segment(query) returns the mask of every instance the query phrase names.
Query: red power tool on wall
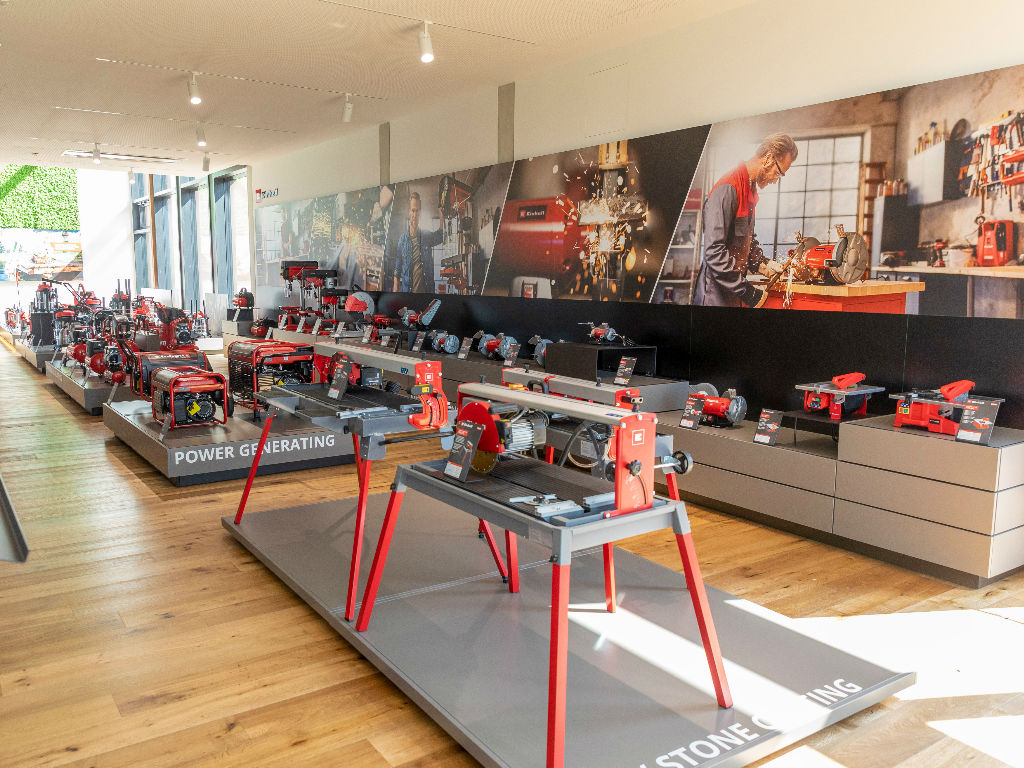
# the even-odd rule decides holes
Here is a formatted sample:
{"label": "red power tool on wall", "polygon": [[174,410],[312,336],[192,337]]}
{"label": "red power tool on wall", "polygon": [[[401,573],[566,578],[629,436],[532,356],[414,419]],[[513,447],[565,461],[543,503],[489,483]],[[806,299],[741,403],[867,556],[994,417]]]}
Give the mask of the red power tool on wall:
{"label": "red power tool on wall", "polygon": [[931,390],[921,390],[915,389],[905,393],[890,395],[892,399],[898,399],[895,427],[910,426],[925,428],[932,432],[950,435],[956,435],[963,409],[975,382],[968,380],[959,380]]}

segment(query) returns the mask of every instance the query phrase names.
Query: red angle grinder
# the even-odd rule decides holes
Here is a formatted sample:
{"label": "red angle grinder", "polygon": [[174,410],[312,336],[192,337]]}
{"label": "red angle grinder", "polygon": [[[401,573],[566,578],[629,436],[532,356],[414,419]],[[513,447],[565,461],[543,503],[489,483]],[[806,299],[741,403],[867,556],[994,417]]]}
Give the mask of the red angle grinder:
{"label": "red angle grinder", "polygon": [[866,414],[867,402],[871,395],[878,392],[884,392],[884,387],[861,384],[866,375],[862,373],[853,372],[834,377],[830,381],[795,385],[796,389],[804,391],[803,410],[809,413],[827,411],[831,419],[839,420],[846,416]]}
{"label": "red angle grinder", "polygon": [[709,384],[701,384],[695,392],[691,393],[691,397],[699,398],[702,403],[700,423],[715,427],[728,427],[742,422],[747,412],[747,404],[743,396],[738,396],[735,389],[728,389],[720,397],[715,387]]}
{"label": "red angle grinder", "polygon": [[896,428],[907,425],[925,428],[929,431],[950,435],[956,435],[963,409],[971,390],[975,386],[975,382],[968,380],[961,380],[944,385],[938,389],[926,390],[913,389],[909,392],[890,395],[890,398],[898,400],[895,422]]}

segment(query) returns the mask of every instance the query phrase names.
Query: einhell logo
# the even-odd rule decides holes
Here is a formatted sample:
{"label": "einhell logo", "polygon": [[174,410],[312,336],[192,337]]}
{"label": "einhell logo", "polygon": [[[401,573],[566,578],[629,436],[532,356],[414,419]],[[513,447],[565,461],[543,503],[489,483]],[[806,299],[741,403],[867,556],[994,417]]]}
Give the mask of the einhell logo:
{"label": "einhell logo", "polygon": [[267,190],[259,189],[255,190],[255,198],[257,202],[278,196],[278,188],[275,188],[271,190]]}

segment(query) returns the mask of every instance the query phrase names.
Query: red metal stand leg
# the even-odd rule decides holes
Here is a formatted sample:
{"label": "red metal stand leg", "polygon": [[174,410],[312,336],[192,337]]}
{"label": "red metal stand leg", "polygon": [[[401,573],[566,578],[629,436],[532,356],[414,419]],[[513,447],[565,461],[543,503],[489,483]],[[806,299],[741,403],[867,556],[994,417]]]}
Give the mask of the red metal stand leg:
{"label": "red metal stand leg", "polygon": [[357,468],[357,476],[362,470],[361,464],[362,462],[359,445],[359,439],[357,435],[352,434],[355,461]]}
{"label": "red metal stand leg", "polygon": [[483,534],[502,579],[507,582],[509,577],[509,573],[505,566],[502,556],[499,550],[495,539],[488,523],[481,519],[479,522],[478,530]]}
{"label": "red metal stand leg", "polygon": [[564,768],[567,671],[568,609],[570,587],[570,565],[553,564],[552,569],[552,585],[550,639],[548,707],[546,768]]}
{"label": "red metal stand leg", "polygon": [[732,700],[724,667],[717,635],[708,602],[706,591],[690,533],[676,534],[677,542],[683,564],[687,588],[690,594],[707,659],[718,703],[722,707],[732,707]]}
{"label": "red metal stand leg", "polygon": [[680,500],[678,485],[676,477],[676,473],[671,470],[665,473],[669,496],[672,500],[676,501]]}
{"label": "red metal stand leg", "polygon": [[544,461],[550,464],[554,463],[554,447],[549,445],[545,447],[544,457]]}
{"label": "red metal stand leg", "polygon": [[234,524],[239,524],[242,518],[247,501],[254,479],[256,475],[263,451],[275,414],[272,412],[267,415],[264,426],[250,470],[247,480],[234,520]]}
{"label": "red metal stand leg", "polygon": [[346,620],[351,621],[354,617],[355,606],[358,584],[362,543],[364,534],[369,478],[372,461],[364,458],[359,465],[359,493],[357,503],[355,526],[351,558],[349,580],[345,616]]}
{"label": "red metal stand leg", "polygon": [[605,579],[606,607],[609,612],[615,612],[617,606],[615,576],[615,570],[613,548],[613,544],[607,542],[603,547],[604,571]]}
{"label": "red metal stand leg", "polygon": [[392,491],[379,541],[376,550],[356,625],[357,631],[365,631],[369,622],[380,583],[383,569],[386,561],[399,511],[405,491]]}
{"label": "red metal stand leg", "polygon": [[508,572],[508,584],[509,592],[514,593],[519,592],[519,572],[518,563],[517,540],[516,534],[506,530],[505,534],[506,552]]}

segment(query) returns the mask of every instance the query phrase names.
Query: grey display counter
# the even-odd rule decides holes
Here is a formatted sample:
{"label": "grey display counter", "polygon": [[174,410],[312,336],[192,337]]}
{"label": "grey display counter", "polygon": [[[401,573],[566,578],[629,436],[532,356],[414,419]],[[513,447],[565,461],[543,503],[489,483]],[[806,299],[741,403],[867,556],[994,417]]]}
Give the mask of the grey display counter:
{"label": "grey display counter", "polygon": [[[503,361],[487,358],[472,350],[466,359],[429,350],[418,352],[400,348],[397,353],[415,359],[435,360],[443,362],[443,380],[442,389],[450,401],[456,402],[458,385],[467,382],[477,383],[484,379],[489,383],[501,384]],[[683,408],[690,392],[689,382],[647,376],[633,375],[627,386],[638,389],[645,400],[640,410],[647,412],[659,412]],[[315,345],[316,354],[329,356],[341,348],[327,340]],[[543,369],[527,357],[517,361],[515,368],[527,365],[542,378],[545,374]],[[411,378],[404,379],[400,376],[390,376],[404,385],[411,383]],[[612,382],[613,375],[609,374],[606,380],[608,387],[616,387]]]}
{"label": "grey display counter", "polygon": [[1024,566],[1024,431],[995,427],[989,446],[973,445],[911,427],[894,427],[891,415],[842,425],[840,431],[834,533],[842,537],[932,563],[976,577],[978,587]]}
{"label": "grey display counter", "polygon": [[15,349],[29,364],[33,366],[41,373],[45,373],[45,362],[51,360],[53,357],[55,349],[53,345],[35,347],[27,345],[24,339],[16,339],[14,345]]}
{"label": "grey display counter", "polygon": [[[101,415],[103,404],[107,402],[113,389],[113,385],[105,381],[102,376],[84,372],[82,366],[61,364],[59,357],[57,362],[46,360],[45,367],[47,378],[53,382],[73,400],[92,415],[96,416]],[[136,397],[128,385],[118,386],[115,399],[120,401],[133,399]]]}
{"label": "grey display counter", "polygon": [[702,426],[696,431],[677,427],[682,412],[662,413],[658,431],[674,435],[676,447],[690,452],[697,465],[692,473],[678,478],[681,494],[693,500],[972,587],[982,586],[1024,566],[1024,431],[996,427],[990,446],[973,445],[911,427],[895,428],[893,415],[842,422],[838,439],[808,432],[783,431],[774,447],[753,443],[755,421],[724,429]]}
{"label": "grey display counter", "polygon": [[0,338],[2,338],[13,347],[16,341],[22,339],[24,335],[16,335],[9,329],[5,326],[0,326]]}
{"label": "grey display counter", "polygon": [[[152,419],[151,403],[144,401],[103,404],[103,423],[119,438],[173,483],[180,486],[213,482],[247,476],[263,429],[263,422],[253,422],[250,411],[241,409],[223,425],[189,427],[172,430],[161,440],[161,424]],[[259,467],[259,475],[342,464],[355,461],[352,442],[329,430],[311,425],[308,421],[282,413],[274,419]]]}

